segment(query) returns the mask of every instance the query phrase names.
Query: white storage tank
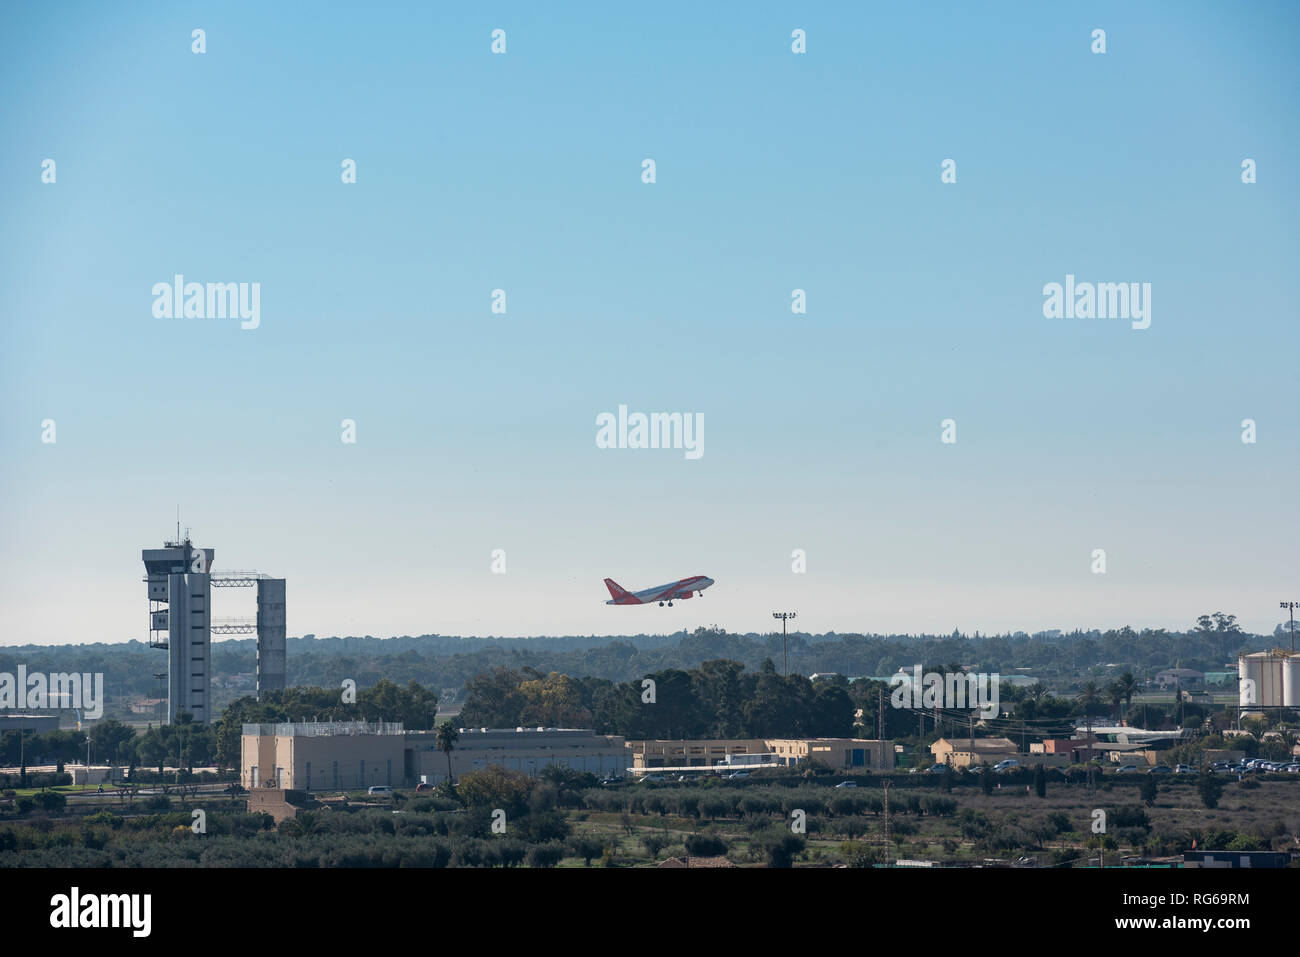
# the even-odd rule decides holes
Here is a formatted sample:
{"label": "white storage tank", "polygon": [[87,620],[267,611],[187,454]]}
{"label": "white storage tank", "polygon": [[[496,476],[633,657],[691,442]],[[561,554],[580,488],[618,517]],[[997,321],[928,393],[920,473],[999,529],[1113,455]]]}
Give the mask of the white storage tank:
{"label": "white storage tank", "polygon": [[[1284,701],[1293,701],[1295,694],[1300,693],[1300,672],[1292,672],[1287,679],[1288,669],[1294,666],[1295,659],[1289,653],[1278,650],[1267,652],[1256,652],[1239,658],[1239,676],[1255,680],[1254,700],[1250,701],[1249,687],[1243,683],[1239,692],[1239,702],[1242,707],[1265,708],[1276,708],[1283,705]],[[1292,681],[1289,698],[1286,684],[1287,680]]]}
{"label": "white storage tank", "polygon": [[1259,706],[1260,701],[1260,690],[1262,686],[1262,663],[1257,655],[1243,655],[1238,658],[1239,690],[1239,707],[1244,708]]}
{"label": "white storage tank", "polygon": [[1287,707],[1295,707],[1300,706],[1300,655],[1293,655],[1287,654],[1282,660],[1282,704]]}

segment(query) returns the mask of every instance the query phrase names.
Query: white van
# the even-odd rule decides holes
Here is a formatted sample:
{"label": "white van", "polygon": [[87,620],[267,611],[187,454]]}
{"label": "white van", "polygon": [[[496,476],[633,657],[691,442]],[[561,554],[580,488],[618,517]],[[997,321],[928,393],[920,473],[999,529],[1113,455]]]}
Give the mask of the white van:
{"label": "white van", "polygon": [[387,796],[393,794],[393,789],[389,786],[370,786],[367,793],[372,796]]}

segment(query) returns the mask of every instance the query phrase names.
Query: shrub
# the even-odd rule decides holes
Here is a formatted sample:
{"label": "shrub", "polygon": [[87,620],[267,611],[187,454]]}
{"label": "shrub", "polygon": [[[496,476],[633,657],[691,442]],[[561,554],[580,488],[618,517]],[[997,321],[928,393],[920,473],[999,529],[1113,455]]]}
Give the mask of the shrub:
{"label": "shrub", "polygon": [[793,859],[796,854],[803,850],[805,843],[803,839],[787,831],[783,827],[768,832],[759,843],[769,867],[776,868],[789,868],[793,866]]}
{"label": "shrub", "polygon": [[600,856],[604,849],[604,843],[590,835],[578,835],[569,839],[569,850],[576,857],[582,858],[585,866],[589,867],[593,858]]}
{"label": "shrub", "polygon": [[540,868],[547,868],[554,867],[563,859],[563,846],[557,841],[553,841],[542,844],[537,844],[531,847],[527,854],[526,861],[529,867]]}
{"label": "shrub", "polygon": [[1201,775],[1197,786],[1204,806],[1209,809],[1217,808],[1219,801],[1224,789],[1224,784],[1218,777],[1212,774],[1206,773]]}
{"label": "shrub", "polygon": [[531,815],[527,819],[527,829],[529,840],[536,843],[559,842],[568,837],[570,830],[570,824],[563,814],[554,811]]}
{"label": "shrub", "polygon": [[60,792],[54,791],[42,791],[34,795],[35,803],[43,810],[49,812],[62,810],[66,805],[66,795]]}
{"label": "shrub", "polygon": [[733,806],[731,802],[720,796],[710,796],[700,800],[700,812],[702,816],[711,820],[727,816],[731,813]]}
{"label": "shrub", "polygon": [[663,849],[673,842],[666,834],[651,833],[642,836],[641,840],[647,851],[649,857],[657,859]]}
{"label": "shrub", "polygon": [[1138,806],[1124,806],[1113,809],[1109,823],[1116,827],[1127,828],[1139,828],[1145,831],[1150,830],[1150,822],[1145,810]]}
{"label": "shrub", "polygon": [[724,856],[727,852],[728,846],[725,840],[715,834],[703,833],[696,833],[688,836],[685,841],[685,846],[689,856],[700,857],[713,857]]}

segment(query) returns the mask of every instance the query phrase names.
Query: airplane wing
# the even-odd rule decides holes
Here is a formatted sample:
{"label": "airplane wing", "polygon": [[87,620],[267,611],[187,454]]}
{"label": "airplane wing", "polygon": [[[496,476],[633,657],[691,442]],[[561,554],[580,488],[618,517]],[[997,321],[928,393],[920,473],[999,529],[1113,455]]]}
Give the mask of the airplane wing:
{"label": "airplane wing", "polygon": [[654,601],[666,600],[672,597],[675,593],[679,583],[675,582],[640,591],[635,593],[635,596],[643,603]]}

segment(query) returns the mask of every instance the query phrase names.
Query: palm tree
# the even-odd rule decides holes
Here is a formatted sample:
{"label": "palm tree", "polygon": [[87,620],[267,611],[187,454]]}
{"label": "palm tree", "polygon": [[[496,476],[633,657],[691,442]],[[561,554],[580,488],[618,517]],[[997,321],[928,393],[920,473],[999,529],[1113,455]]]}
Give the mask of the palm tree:
{"label": "palm tree", "polygon": [[1132,699],[1139,689],[1140,685],[1131,672],[1125,672],[1115,683],[1121,690],[1123,696],[1125,711],[1127,712],[1131,706]]}
{"label": "palm tree", "polygon": [[1124,690],[1117,679],[1106,686],[1105,694],[1108,699],[1115,715],[1116,723],[1120,720],[1121,714],[1120,709],[1124,696]]}
{"label": "palm tree", "polygon": [[1050,696],[1049,689],[1045,683],[1040,680],[1030,685],[1026,690],[1026,697],[1034,703],[1036,707],[1040,707]]}
{"label": "palm tree", "polygon": [[1103,692],[1095,681],[1089,680],[1083,686],[1076,699],[1083,704],[1089,747],[1091,752],[1092,707],[1103,699]]}
{"label": "palm tree", "polygon": [[437,748],[446,755],[448,767],[448,780],[454,787],[454,779],[452,775],[451,754],[454,749],[459,736],[459,732],[450,720],[446,720],[437,726],[435,738]]}

